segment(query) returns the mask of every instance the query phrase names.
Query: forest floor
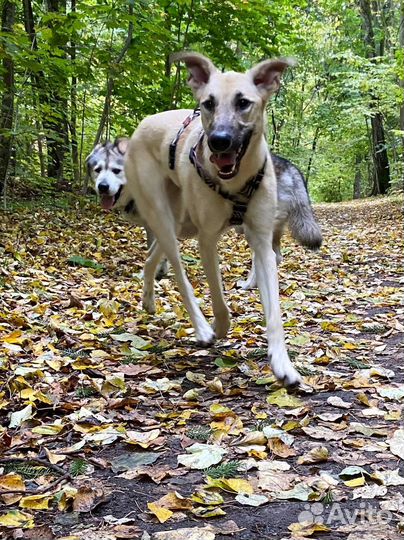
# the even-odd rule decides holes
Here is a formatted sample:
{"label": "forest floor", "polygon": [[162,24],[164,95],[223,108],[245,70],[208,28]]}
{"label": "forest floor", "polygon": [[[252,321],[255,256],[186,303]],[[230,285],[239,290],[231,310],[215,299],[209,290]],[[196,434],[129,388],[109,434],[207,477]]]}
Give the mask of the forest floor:
{"label": "forest floor", "polygon": [[[271,540],[311,538],[361,540],[392,540],[404,538],[404,387],[403,224],[400,201],[391,198],[315,206],[324,234],[324,245],[318,253],[306,252],[285,237],[279,274],[283,317],[290,356],[313,392],[305,395],[289,394],[276,383],[265,360],[265,330],[258,292],[237,289],[237,281],[247,275],[251,256],[244,239],[231,231],[220,243],[224,281],[233,323],[228,338],[206,351],[195,348],[189,323],[171,275],[157,284],[157,315],[149,316],[141,308],[141,270],[145,255],[144,234],[113,214],[104,215],[96,206],[66,210],[24,209],[0,215],[0,532],[1,538],[47,540],[63,538],[93,540],[135,539],[150,540]],[[210,316],[209,295],[202,274],[194,240],[183,244],[183,258],[204,311]]]}

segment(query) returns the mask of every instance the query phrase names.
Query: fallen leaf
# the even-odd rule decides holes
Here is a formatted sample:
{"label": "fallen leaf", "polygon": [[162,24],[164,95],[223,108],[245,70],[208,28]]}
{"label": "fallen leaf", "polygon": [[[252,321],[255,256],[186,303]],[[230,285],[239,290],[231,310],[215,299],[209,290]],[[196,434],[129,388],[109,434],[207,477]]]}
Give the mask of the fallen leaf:
{"label": "fallen leaf", "polygon": [[178,463],[192,469],[204,469],[219,463],[227,452],[225,449],[216,445],[212,445],[199,443],[196,443],[186,449],[188,454],[179,455],[177,458]]}

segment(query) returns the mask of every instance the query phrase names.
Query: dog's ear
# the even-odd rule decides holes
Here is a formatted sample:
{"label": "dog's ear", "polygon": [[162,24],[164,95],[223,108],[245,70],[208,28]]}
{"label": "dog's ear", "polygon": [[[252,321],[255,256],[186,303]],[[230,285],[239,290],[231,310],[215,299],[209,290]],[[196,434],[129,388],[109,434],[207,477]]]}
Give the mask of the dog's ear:
{"label": "dog's ear", "polygon": [[262,96],[266,99],[272,94],[277,91],[280,85],[280,79],[284,71],[290,66],[294,66],[296,63],[292,58],[283,58],[279,59],[262,61],[251,69],[248,72],[255,86]]}
{"label": "dog's ear", "polygon": [[184,52],[175,53],[170,56],[170,64],[181,61],[184,62],[189,72],[188,84],[196,95],[202,87],[208,83],[212,74],[218,71],[212,62],[206,57],[198,53],[182,51]]}
{"label": "dog's ear", "polygon": [[126,155],[125,154],[128,148],[129,142],[129,138],[121,137],[117,138],[116,138],[114,142],[114,145],[122,155]]}

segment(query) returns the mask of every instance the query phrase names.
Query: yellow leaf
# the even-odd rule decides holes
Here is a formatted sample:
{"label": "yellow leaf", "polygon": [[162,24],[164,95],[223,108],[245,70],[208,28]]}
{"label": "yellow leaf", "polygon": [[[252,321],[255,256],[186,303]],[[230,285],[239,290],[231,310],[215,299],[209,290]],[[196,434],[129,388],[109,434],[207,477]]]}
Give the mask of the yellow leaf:
{"label": "yellow leaf", "polygon": [[34,521],[32,516],[28,514],[14,510],[0,516],[0,526],[14,528],[18,527],[19,528],[25,528],[30,529],[34,527]]}
{"label": "yellow leaf", "polygon": [[233,410],[226,406],[224,406],[220,404],[212,404],[210,407],[209,411],[213,418],[223,418],[227,416],[236,416],[236,414]]}
{"label": "yellow leaf", "polygon": [[238,493],[242,493],[253,494],[253,488],[251,484],[247,480],[230,478],[228,479],[222,478],[218,479],[214,479],[208,476],[207,478],[208,482],[207,488],[213,488],[215,487],[227,491]]}
{"label": "yellow leaf", "polygon": [[31,495],[33,496],[28,496],[21,499],[18,505],[22,508],[37,510],[45,510],[49,509],[49,502],[54,497],[47,495]]}
{"label": "yellow leaf", "polygon": [[170,510],[159,506],[155,503],[147,503],[148,508],[157,518],[160,523],[163,523],[167,521],[173,514],[174,513]]}
{"label": "yellow leaf", "polygon": [[299,457],[297,461],[299,465],[305,464],[309,464],[320,463],[327,461],[329,457],[329,452],[327,447],[322,446],[313,448],[307,453]]}
{"label": "yellow leaf", "polygon": [[22,334],[21,330],[15,330],[9,334],[0,338],[4,343],[13,344],[21,344],[23,343],[25,339],[22,335]]}
{"label": "yellow leaf", "polygon": [[303,402],[297,397],[289,394],[288,393],[286,388],[282,388],[270,394],[267,398],[267,403],[271,404],[276,405],[281,408],[294,408],[302,406]]}
{"label": "yellow leaf", "polygon": [[219,507],[205,507],[201,506],[196,508],[192,510],[192,514],[193,514],[200,518],[207,518],[220,517],[226,515],[225,511]]}
{"label": "yellow leaf", "polygon": [[176,492],[169,492],[164,496],[154,503],[158,506],[164,508],[171,510],[190,510],[192,507],[192,501]]}
{"label": "yellow leaf", "polygon": [[25,490],[25,485],[22,477],[15,473],[10,473],[5,475],[0,476],[0,495],[2,491],[21,490]]}
{"label": "yellow leaf", "polygon": [[366,481],[364,476],[360,476],[360,477],[349,480],[344,481],[344,483],[346,486],[354,488],[357,487],[365,485]]}
{"label": "yellow leaf", "polygon": [[248,452],[248,455],[259,460],[263,460],[267,458],[268,456],[268,455],[265,451],[261,451],[253,449]]}
{"label": "yellow leaf", "polygon": [[46,455],[48,459],[51,464],[56,464],[61,462],[65,460],[66,459],[66,455],[62,455],[56,454],[52,452],[46,448],[44,448]]}
{"label": "yellow leaf", "polygon": [[59,433],[63,430],[64,426],[60,425],[56,425],[52,424],[54,425],[43,425],[34,427],[32,430],[33,433],[45,435],[54,435]]}
{"label": "yellow leaf", "polygon": [[301,537],[308,537],[313,535],[319,532],[326,532],[330,531],[329,527],[323,524],[319,523],[314,523],[302,521],[304,522],[293,523],[287,527],[293,534],[292,539],[294,536]]}

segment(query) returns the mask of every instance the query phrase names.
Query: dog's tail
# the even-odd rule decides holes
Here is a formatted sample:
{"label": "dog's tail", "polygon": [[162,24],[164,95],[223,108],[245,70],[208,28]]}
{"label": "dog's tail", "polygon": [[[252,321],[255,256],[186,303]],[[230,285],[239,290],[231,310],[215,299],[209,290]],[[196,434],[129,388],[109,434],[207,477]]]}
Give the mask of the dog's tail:
{"label": "dog's tail", "polygon": [[288,227],[293,238],[300,244],[312,250],[316,250],[320,248],[323,240],[321,230],[315,218],[308,196],[306,201],[302,201],[292,208],[288,217]]}

